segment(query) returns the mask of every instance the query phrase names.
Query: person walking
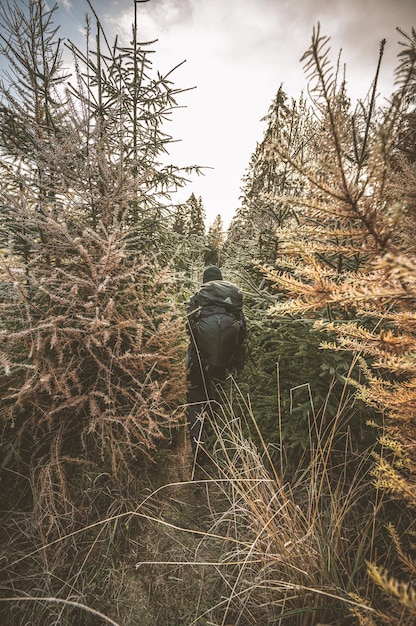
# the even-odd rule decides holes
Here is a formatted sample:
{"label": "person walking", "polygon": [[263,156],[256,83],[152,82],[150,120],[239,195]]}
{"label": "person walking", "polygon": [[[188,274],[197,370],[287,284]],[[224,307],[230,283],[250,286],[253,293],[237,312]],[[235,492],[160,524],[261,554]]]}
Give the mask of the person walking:
{"label": "person walking", "polygon": [[243,310],[243,295],[233,283],[224,280],[220,268],[212,265],[204,269],[201,288],[190,298],[187,310],[187,328],[190,339],[186,362],[187,372],[187,399],[189,432],[194,459],[200,462],[207,458],[203,447],[205,442],[204,421],[213,417],[215,410],[215,404],[219,402],[217,384],[224,381],[231,370],[241,371],[244,366],[244,341],[246,337],[246,322]]}

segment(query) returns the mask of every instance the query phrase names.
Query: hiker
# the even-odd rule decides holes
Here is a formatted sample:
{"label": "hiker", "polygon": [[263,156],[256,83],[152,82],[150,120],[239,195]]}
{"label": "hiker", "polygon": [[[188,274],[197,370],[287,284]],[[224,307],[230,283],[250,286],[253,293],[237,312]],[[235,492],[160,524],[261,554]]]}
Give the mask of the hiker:
{"label": "hiker", "polygon": [[221,270],[216,266],[209,266],[204,270],[201,288],[191,297],[187,311],[187,327],[190,337],[187,359],[187,368],[188,390],[187,395],[189,431],[194,458],[203,458],[205,454],[200,446],[204,444],[204,419],[215,410],[215,405],[219,400],[216,384],[225,380],[228,372],[233,369],[240,371],[244,368],[244,348],[243,343],[246,336],[246,321],[242,310],[243,300],[242,294],[234,284],[223,280]]}

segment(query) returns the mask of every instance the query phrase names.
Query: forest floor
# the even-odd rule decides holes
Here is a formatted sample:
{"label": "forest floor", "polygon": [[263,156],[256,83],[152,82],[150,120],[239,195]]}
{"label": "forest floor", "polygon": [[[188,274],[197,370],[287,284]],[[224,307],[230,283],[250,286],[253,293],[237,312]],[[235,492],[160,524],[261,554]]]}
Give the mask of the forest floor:
{"label": "forest floor", "polygon": [[[62,519],[62,539],[44,546],[32,522],[29,503],[23,508],[24,502],[9,488],[9,498],[3,504],[0,538],[1,568],[0,597],[15,597],[15,601],[0,603],[0,626],[10,626],[58,624],[62,626],[103,626],[104,621],[92,613],[98,611],[120,626],[204,626],[210,622],[211,609],[224,597],[225,571],[220,562],[227,551],[227,516],[222,514],[229,509],[228,481],[220,476],[219,469],[212,463],[204,467],[193,467],[193,458],[189,442],[182,434],[180,438],[160,448],[154,462],[137,466],[137,478],[123,491],[130,494],[125,500],[103,481],[106,474],[102,474],[93,482],[97,522],[80,527],[75,533],[68,533]],[[64,603],[68,601],[78,604],[78,608]],[[18,602],[23,597],[34,602]],[[44,602],[40,598],[57,599]]]}
{"label": "forest floor", "polygon": [[130,604],[130,616],[123,624],[137,624],[141,626],[190,626],[194,624],[202,625],[208,623],[204,616],[217,602],[223,582],[218,566],[209,564],[221,560],[218,536],[222,540],[224,529],[221,525],[221,513],[228,509],[229,503],[222,483],[213,477],[218,473],[214,465],[209,463],[195,467],[190,447],[185,443],[165,455],[163,465],[159,465],[147,478],[152,486],[148,497],[144,498],[140,510],[145,516],[136,526],[137,534],[132,529],[130,533],[131,560],[125,582],[128,581],[128,594],[123,603]]}

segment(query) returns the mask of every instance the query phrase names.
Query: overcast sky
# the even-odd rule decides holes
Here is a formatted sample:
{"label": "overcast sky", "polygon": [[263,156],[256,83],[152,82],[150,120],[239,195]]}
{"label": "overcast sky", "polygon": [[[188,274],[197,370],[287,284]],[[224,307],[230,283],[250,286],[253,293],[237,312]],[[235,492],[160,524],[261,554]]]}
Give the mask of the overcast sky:
{"label": "overcast sky", "polygon": [[[157,40],[153,61],[155,69],[165,73],[182,61],[187,61],[171,76],[176,87],[197,87],[180,96],[180,104],[187,108],[175,112],[166,132],[181,140],[171,151],[171,162],[176,165],[197,165],[210,167],[205,176],[195,179],[178,199],[183,201],[193,192],[202,197],[209,225],[219,212],[227,226],[239,203],[241,181],[257,142],[261,140],[265,126],[261,121],[281,83],[288,96],[297,98],[306,85],[300,58],[310,44],[313,27],[320,21],[322,34],[329,36],[335,60],[340,49],[347,68],[348,91],[353,100],[365,97],[375,73],[380,41],[385,37],[387,44],[379,84],[381,96],[388,97],[392,91],[400,35],[396,26],[409,33],[412,26],[416,28],[416,0],[150,0],[138,5],[139,40]],[[116,31],[124,40],[131,39],[131,27],[134,15],[133,0],[96,0],[93,4],[110,39]],[[62,23],[60,35],[73,34],[84,27],[84,14],[89,11],[86,0],[58,0],[59,10],[57,17]]]}

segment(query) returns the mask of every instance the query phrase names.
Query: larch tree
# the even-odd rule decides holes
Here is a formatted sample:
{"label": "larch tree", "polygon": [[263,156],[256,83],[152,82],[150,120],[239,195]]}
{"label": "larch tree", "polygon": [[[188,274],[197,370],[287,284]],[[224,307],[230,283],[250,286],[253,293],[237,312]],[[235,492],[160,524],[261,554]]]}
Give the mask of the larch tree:
{"label": "larch tree", "polygon": [[[386,511],[385,521],[402,567],[400,574],[414,576],[416,570],[411,555],[412,520],[415,503],[416,460],[414,441],[415,419],[415,311],[416,281],[414,192],[415,164],[413,156],[415,87],[416,83],[416,33],[405,34],[396,75],[396,89],[388,105],[381,109],[376,106],[377,82],[385,44],[381,42],[375,78],[367,99],[358,103],[355,111],[350,111],[344,84],[338,87],[338,70],[333,68],[329,59],[329,39],[321,35],[319,27],[314,32],[311,45],[303,58],[310,83],[310,93],[318,131],[309,144],[316,158],[304,159],[288,150],[278,135],[269,148],[269,159],[274,163],[278,159],[304,181],[305,193],[299,198],[285,194],[284,203],[296,213],[297,223],[286,226],[279,231],[279,253],[274,263],[256,265],[270,285],[280,293],[279,300],[268,310],[272,320],[308,318],[314,333],[321,333],[320,349],[334,355],[350,354],[358,367],[333,372],[356,390],[355,399],[364,403],[367,409],[362,418],[377,432],[379,445],[372,476],[376,486],[403,504],[401,518],[389,518],[393,511]],[[368,570],[370,577],[388,595],[398,584],[384,570],[392,561],[374,560]],[[398,605],[390,610],[391,623],[411,623],[415,603],[409,605],[404,594],[394,593]],[[339,428],[341,419],[350,419],[352,408],[338,410],[332,433]],[[392,522],[399,524],[402,532],[397,531]]]}

